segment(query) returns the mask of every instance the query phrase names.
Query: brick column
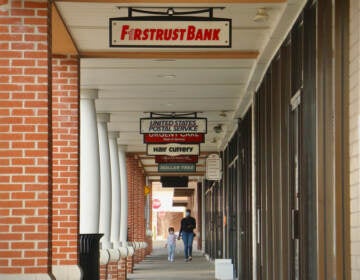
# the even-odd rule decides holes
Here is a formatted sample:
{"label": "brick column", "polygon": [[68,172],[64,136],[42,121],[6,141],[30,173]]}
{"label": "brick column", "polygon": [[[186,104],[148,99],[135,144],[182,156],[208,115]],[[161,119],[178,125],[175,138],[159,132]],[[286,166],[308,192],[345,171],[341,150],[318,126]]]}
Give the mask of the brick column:
{"label": "brick column", "polygon": [[[146,179],[142,169],[138,166],[138,160],[132,155],[128,155],[126,161],[128,185],[128,226],[129,230],[128,235],[128,240],[133,241],[140,242],[145,241],[145,230],[146,226],[145,215],[145,204],[144,187],[146,182],[145,179]],[[137,263],[144,259],[143,249],[135,248],[137,249],[132,259],[133,263]],[[128,271],[129,273],[129,266]]]}
{"label": "brick column", "polygon": [[119,262],[118,263],[118,269],[117,267],[118,275],[118,279],[116,280],[126,280],[127,278],[127,259],[125,258],[121,258]]}
{"label": "brick column", "polygon": [[126,258],[126,269],[127,273],[133,273],[134,261],[134,256],[130,256]]}
{"label": "brick column", "polygon": [[79,76],[79,60],[77,57],[65,56],[57,56],[52,58],[52,104],[53,110],[52,114],[53,140],[53,198],[52,196],[53,203],[52,214],[53,218],[52,229],[52,272],[57,279],[80,279],[81,274],[78,264],[78,240],[79,224],[78,219],[79,213],[78,209],[79,191],[79,107],[80,101],[78,84]]}
{"label": "brick column", "polygon": [[5,9],[0,11],[0,214],[0,279],[49,279],[51,260],[50,241],[51,206],[50,202],[51,192],[50,162],[52,141],[51,136],[51,90],[48,83],[50,70],[48,57],[49,53],[48,34],[48,1],[11,1],[2,0]]}

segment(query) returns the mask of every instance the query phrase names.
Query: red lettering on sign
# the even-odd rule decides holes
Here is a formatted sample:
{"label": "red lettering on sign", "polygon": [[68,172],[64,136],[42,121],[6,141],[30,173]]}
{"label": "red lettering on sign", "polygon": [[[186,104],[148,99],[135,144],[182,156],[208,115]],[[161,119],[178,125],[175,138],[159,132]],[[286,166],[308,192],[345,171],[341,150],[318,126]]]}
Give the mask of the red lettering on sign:
{"label": "red lettering on sign", "polygon": [[144,41],[146,40],[167,41],[174,40],[172,41],[181,40],[186,40],[190,41],[194,40],[201,41],[220,41],[220,33],[221,29],[216,29],[206,28],[208,29],[197,28],[193,25],[189,25],[187,29],[181,28],[171,29],[169,28],[165,29],[145,28],[147,29],[135,28],[131,28],[130,25],[123,25],[121,31],[120,40],[140,40]]}
{"label": "red lettering on sign", "polygon": [[152,144],[163,143],[203,143],[204,141],[204,134],[200,133],[186,134],[179,134],[175,133],[177,134],[144,134],[144,143]]}
{"label": "red lettering on sign", "polygon": [[130,26],[128,25],[123,25],[122,28],[120,39],[123,40],[125,39],[125,36],[128,32],[128,30]]}
{"label": "red lettering on sign", "polygon": [[161,29],[157,29],[156,40],[163,40],[163,32],[165,32]]}
{"label": "red lettering on sign", "polygon": [[212,40],[216,40],[219,41],[220,40],[219,35],[219,34],[221,30],[219,29],[214,29],[213,32]]}
{"label": "red lettering on sign", "polygon": [[195,30],[196,30],[195,26],[192,25],[188,26],[187,39],[188,40],[194,40],[195,36]]}

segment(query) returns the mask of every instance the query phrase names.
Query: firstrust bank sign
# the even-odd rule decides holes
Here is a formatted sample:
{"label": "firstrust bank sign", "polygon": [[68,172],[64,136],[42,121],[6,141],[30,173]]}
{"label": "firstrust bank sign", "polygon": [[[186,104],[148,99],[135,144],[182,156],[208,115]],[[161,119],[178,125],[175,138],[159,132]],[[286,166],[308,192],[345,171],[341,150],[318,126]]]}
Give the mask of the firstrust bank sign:
{"label": "firstrust bank sign", "polygon": [[231,47],[231,19],[210,18],[196,17],[147,17],[135,18],[130,17],[126,18],[114,18],[110,19],[110,47],[210,47],[227,48]]}

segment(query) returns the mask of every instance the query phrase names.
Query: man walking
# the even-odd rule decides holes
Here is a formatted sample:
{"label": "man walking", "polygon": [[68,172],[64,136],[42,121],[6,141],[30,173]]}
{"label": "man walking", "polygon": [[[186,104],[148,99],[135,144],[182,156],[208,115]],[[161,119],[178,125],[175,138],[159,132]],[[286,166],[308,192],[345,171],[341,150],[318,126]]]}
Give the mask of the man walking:
{"label": "man walking", "polygon": [[179,240],[181,235],[184,245],[184,249],[185,261],[187,262],[192,260],[192,246],[194,235],[195,235],[193,231],[196,227],[196,220],[192,217],[191,216],[191,210],[187,208],[186,212],[186,216],[181,220],[181,225],[178,238]]}

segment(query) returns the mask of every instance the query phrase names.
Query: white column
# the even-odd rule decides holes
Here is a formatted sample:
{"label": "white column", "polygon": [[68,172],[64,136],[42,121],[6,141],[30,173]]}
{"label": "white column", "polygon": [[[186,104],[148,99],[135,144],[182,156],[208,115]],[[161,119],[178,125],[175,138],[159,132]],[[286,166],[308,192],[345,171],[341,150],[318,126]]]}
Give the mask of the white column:
{"label": "white column", "polygon": [[95,99],[98,97],[97,90],[91,89],[87,89],[85,90],[81,90],[80,113],[80,233],[85,234],[98,233],[99,228],[100,192],[100,173],[98,135],[95,106]]}
{"label": "white column", "polygon": [[111,171],[112,198],[111,203],[111,235],[110,239],[115,249],[120,247],[120,211],[121,211],[120,207],[121,203],[120,198],[120,185],[121,187],[120,178],[120,170],[119,163],[118,148],[117,139],[119,136],[119,132],[109,132],[109,147],[110,151]]}
{"label": "white column", "polygon": [[111,226],[111,172],[110,157],[109,144],[107,123],[110,121],[110,114],[106,113],[97,114],[98,128],[99,142],[100,164],[100,211],[99,232],[104,234],[100,241],[102,249],[107,249],[111,248],[110,236]]}
{"label": "white column", "polygon": [[120,168],[121,190],[121,212],[120,210],[121,215],[120,222],[121,220],[120,229],[120,241],[122,245],[122,246],[126,246],[127,242],[127,238],[128,218],[128,187],[127,180],[126,159],[126,146],[124,146],[120,145],[119,147],[118,145],[119,151],[119,162]]}

